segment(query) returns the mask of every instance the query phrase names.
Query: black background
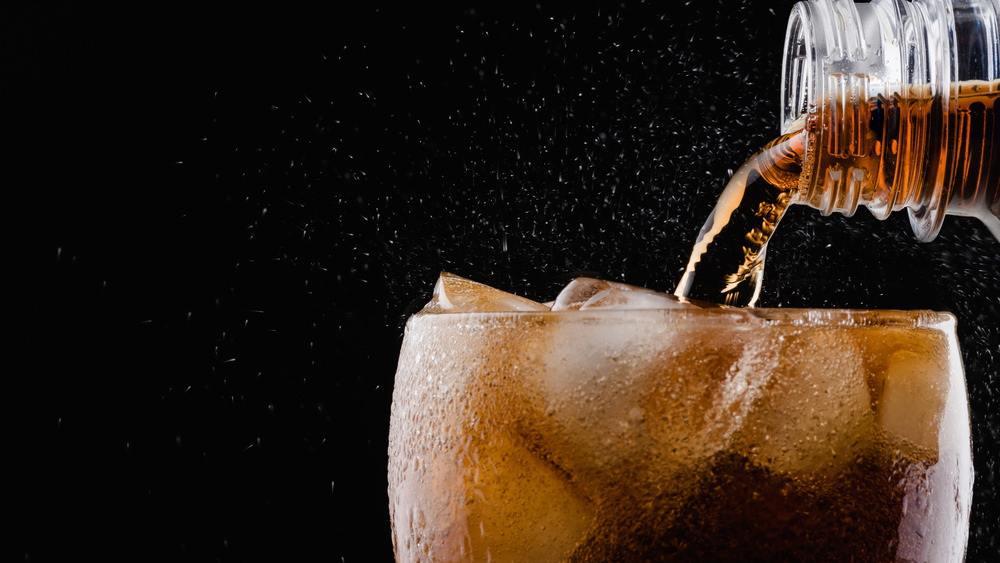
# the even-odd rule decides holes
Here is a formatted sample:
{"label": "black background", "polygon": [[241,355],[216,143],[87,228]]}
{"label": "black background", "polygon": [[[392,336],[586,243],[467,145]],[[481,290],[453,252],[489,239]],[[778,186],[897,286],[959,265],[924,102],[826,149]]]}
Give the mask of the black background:
{"label": "black background", "polygon": [[[781,49],[790,2],[527,4],[502,9],[473,3],[412,6],[364,2],[305,9],[292,4],[202,5],[177,2],[100,9],[71,2],[40,1],[2,10],[4,155],[5,277],[14,282],[7,296],[5,465],[13,470],[4,502],[18,559],[380,561],[392,559],[385,478],[389,407],[404,318],[427,300],[438,271],[446,270],[538,299],[549,300],[568,279],[582,273],[670,291],[681,276],[693,239],[733,169],[776,134]],[[762,306],[937,309],[956,313],[970,391],[977,476],[969,561],[997,557],[997,464],[1000,448],[1000,246],[976,220],[950,218],[934,243],[916,244],[903,213],[878,223],[865,210],[848,219],[794,207],[771,244]]]}

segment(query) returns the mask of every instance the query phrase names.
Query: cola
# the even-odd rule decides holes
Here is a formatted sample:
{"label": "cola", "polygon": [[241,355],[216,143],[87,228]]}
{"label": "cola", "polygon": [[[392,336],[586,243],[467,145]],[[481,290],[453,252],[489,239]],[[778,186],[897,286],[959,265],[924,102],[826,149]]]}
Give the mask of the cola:
{"label": "cola", "polygon": [[704,308],[663,293],[597,280],[576,280],[552,303],[539,303],[447,274],[440,277],[431,304],[408,321],[393,393],[388,476],[394,547],[398,561],[696,561],[729,560],[894,561],[903,560],[962,561],[967,540],[972,474],[967,395],[952,315],[925,311],[882,311]]}

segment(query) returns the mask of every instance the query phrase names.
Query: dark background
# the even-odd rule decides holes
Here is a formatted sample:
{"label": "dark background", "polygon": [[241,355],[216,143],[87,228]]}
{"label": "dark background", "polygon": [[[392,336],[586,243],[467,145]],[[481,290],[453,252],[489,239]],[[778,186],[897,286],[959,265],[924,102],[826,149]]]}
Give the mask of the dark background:
{"label": "dark background", "polygon": [[[1,10],[4,157],[5,277],[14,282],[7,295],[5,466],[13,470],[4,499],[18,560],[55,560],[381,561],[392,559],[385,478],[388,425],[394,368],[405,318],[427,300],[440,269],[546,301],[571,277],[583,273],[669,291],[679,279],[695,236],[732,170],[776,134],[781,47],[791,2],[682,2],[531,5],[500,9],[481,3],[411,6],[365,1],[309,10],[287,3],[222,6],[177,2],[99,9],[73,2],[40,1]],[[976,492],[968,561],[986,561],[998,555],[997,462],[1000,452],[1000,246],[976,220],[949,218],[938,240],[916,244],[903,213],[878,223],[865,210],[848,219],[794,207],[771,245],[761,306],[928,309],[952,311],[957,316],[972,405]]]}

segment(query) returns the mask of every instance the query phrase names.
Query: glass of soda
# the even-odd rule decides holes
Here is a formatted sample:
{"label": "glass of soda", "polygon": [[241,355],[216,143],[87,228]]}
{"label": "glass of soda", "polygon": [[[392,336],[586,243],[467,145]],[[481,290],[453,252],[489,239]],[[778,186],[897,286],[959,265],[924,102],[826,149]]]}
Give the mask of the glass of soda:
{"label": "glass of soda", "polygon": [[539,303],[443,273],[431,302],[408,321],[397,369],[391,415],[388,486],[395,555],[398,561],[963,561],[966,548],[973,479],[968,398],[952,315],[927,311],[748,309],[698,306],[663,293],[590,279],[576,279],[551,303]]}

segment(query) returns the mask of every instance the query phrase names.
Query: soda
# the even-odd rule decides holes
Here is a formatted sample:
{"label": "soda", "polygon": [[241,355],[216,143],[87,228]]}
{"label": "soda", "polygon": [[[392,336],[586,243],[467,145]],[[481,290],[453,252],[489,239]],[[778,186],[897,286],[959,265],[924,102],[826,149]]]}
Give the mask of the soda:
{"label": "soda", "polygon": [[388,477],[395,553],[398,561],[688,561],[729,560],[894,561],[903,560],[962,561],[967,540],[972,474],[967,395],[952,315],[932,312],[699,308],[665,294],[597,280],[578,280],[551,304],[538,303],[443,273],[430,304],[407,323],[393,394]]}

